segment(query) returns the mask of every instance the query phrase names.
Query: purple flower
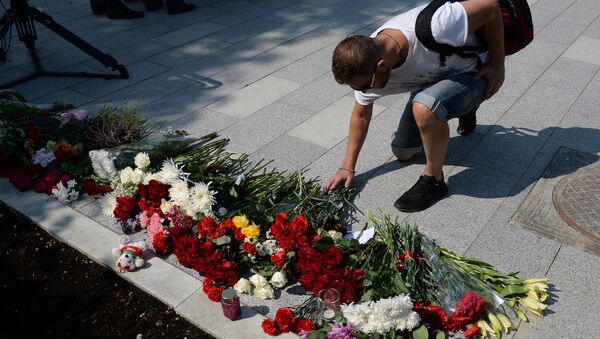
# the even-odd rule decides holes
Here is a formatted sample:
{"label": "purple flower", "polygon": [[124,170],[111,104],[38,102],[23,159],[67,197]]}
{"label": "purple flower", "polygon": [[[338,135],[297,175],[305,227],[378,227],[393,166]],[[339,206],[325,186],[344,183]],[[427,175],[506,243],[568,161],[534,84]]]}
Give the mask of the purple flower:
{"label": "purple flower", "polygon": [[352,332],[353,330],[350,324],[342,325],[344,324],[333,324],[335,325],[331,326],[327,334],[327,339],[354,339],[354,336],[352,336]]}

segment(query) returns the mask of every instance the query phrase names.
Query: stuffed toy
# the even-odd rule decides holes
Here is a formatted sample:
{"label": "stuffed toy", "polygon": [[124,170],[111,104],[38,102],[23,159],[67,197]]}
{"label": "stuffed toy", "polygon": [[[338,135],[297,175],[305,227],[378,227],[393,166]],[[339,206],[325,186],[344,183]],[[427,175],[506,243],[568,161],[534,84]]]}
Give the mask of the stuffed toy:
{"label": "stuffed toy", "polygon": [[112,252],[115,257],[118,257],[116,264],[118,268],[118,271],[122,273],[134,270],[143,266],[145,262],[144,257],[143,251],[145,248],[145,241],[133,242],[129,237],[125,237],[121,240],[119,248],[113,248]]}

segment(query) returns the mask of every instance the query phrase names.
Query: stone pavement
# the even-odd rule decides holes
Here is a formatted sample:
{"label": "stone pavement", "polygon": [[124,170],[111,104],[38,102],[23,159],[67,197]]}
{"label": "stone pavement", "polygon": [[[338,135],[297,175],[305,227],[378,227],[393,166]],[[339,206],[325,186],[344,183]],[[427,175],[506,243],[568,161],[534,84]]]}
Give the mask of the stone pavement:
{"label": "stone pavement", "polygon": [[[54,19],[127,66],[132,77],[127,80],[113,80],[41,77],[16,87],[32,102],[66,101],[94,110],[105,104],[130,104],[159,124],[185,129],[197,136],[214,130],[231,139],[230,151],[250,153],[254,159],[272,158],[277,169],[293,170],[310,167],[310,175],[326,179],[338,168],[343,156],[353,96],[349,88],[337,84],[330,73],[330,57],[337,42],[349,34],[368,34],[390,17],[423,2],[395,0],[188,0],[199,7],[196,11],[171,17],[162,10],[135,21],[111,21],[101,16],[93,17],[86,0],[33,1],[29,3],[52,15]],[[548,275],[553,287],[553,297],[547,317],[519,327],[513,338],[589,338],[600,332],[597,311],[600,307],[600,257],[541,236],[509,223],[561,146],[595,155],[600,154],[600,94],[600,2],[596,0],[535,0],[531,2],[536,34],[535,42],[506,61],[506,82],[498,94],[480,107],[476,132],[466,138],[455,134],[456,121],[451,121],[451,137],[445,170],[450,196],[422,213],[407,214],[396,212],[392,202],[415,182],[423,167],[424,157],[401,165],[391,154],[389,142],[407,98],[404,94],[377,101],[369,134],[356,169],[360,193],[355,202],[363,212],[381,210],[411,224],[418,224],[423,232],[457,253],[485,259],[505,271],[520,271],[523,277]],[[221,337],[231,337],[236,326],[241,332],[260,323],[231,325],[197,308],[216,308],[197,292],[198,286],[182,284],[175,296],[169,288],[146,289],[210,332]],[[38,48],[42,62],[47,69],[84,70],[104,70],[101,65],[45,29],[39,28]],[[23,44],[13,39],[8,62],[0,67],[1,82],[29,73],[32,67]],[[44,215],[35,220],[55,234],[61,233],[50,224],[78,220],[97,225],[97,206],[93,201],[83,201],[72,207],[95,221],[76,213],[64,220]],[[276,303],[253,309],[264,314],[273,314]],[[107,264],[98,248],[83,252]],[[152,275],[146,274],[144,278],[126,277],[142,286]],[[4,189],[2,200],[19,206]],[[114,245],[106,241],[106,254]],[[140,2],[130,5],[141,9]]]}

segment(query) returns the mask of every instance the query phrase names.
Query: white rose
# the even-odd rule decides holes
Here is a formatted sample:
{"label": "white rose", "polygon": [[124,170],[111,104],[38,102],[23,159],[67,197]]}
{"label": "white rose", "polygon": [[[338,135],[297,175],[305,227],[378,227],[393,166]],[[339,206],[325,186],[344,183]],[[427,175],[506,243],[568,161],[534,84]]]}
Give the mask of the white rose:
{"label": "white rose", "polygon": [[238,282],[234,285],[234,289],[239,293],[250,294],[252,290],[252,285],[249,280],[248,280],[244,278],[240,278]]}
{"label": "white rose", "polygon": [[266,284],[262,286],[255,289],[255,296],[264,300],[269,299],[274,299],[275,297],[274,291],[270,284]]}
{"label": "white rose", "polygon": [[335,241],[338,241],[342,239],[342,233],[334,230],[329,230],[328,233],[331,238]]}
{"label": "white rose", "polygon": [[288,280],[286,276],[283,272],[275,272],[272,277],[270,281],[270,282],[273,286],[277,288],[281,288],[285,286],[287,284]]}
{"label": "white rose", "polygon": [[264,277],[259,274],[254,274],[250,279],[250,281],[254,286],[258,288],[268,284],[268,281]]}
{"label": "white rose", "polygon": [[145,168],[150,165],[150,159],[147,153],[141,152],[135,156],[134,161],[136,167],[143,170]]}

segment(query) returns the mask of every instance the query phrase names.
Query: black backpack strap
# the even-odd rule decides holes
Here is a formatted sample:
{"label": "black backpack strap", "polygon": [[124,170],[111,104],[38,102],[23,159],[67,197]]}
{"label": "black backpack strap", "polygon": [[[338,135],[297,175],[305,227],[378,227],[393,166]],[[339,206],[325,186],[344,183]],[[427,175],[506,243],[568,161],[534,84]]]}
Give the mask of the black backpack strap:
{"label": "black backpack strap", "polygon": [[459,0],[432,0],[418,15],[415,25],[415,32],[418,39],[426,48],[439,54],[440,54],[440,66],[442,67],[446,66],[446,57],[455,54],[464,58],[470,58],[475,57],[479,59],[478,54],[486,50],[483,46],[464,46],[456,47],[451,45],[438,43],[433,37],[431,25],[433,16],[436,11],[447,2],[455,2]]}

